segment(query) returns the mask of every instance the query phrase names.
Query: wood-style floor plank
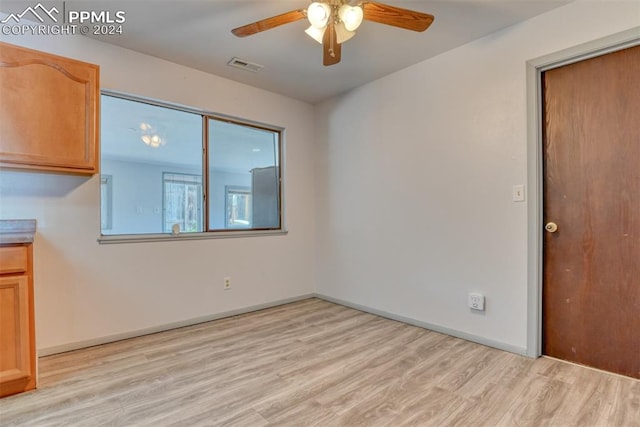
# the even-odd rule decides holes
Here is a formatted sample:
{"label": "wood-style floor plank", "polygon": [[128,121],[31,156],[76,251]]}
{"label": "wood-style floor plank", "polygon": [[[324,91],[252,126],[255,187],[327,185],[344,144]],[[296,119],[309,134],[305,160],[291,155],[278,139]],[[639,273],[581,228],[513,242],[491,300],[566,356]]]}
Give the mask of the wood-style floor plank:
{"label": "wood-style floor plank", "polygon": [[310,299],[279,307],[40,359],[40,381],[38,390],[0,399],[0,425],[5,426],[306,426],[547,426],[640,427],[640,381],[609,374],[547,358],[533,360],[316,299]]}

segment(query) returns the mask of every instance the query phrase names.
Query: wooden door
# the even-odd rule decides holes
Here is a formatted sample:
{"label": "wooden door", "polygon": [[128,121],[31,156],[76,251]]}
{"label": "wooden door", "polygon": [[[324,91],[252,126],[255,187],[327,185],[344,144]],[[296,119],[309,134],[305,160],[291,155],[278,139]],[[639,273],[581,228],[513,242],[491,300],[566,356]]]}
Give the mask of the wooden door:
{"label": "wooden door", "polygon": [[557,224],[557,232],[544,232],[543,297],[543,354],[640,379],[640,45],[547,71],[543,75],[543,91],[544,221]]}

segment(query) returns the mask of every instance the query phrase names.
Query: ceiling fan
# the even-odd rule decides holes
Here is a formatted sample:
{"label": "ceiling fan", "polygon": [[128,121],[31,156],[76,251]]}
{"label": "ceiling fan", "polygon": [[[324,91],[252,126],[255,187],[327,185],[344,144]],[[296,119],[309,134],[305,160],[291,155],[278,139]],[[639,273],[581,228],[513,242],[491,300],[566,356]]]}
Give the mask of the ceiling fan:
{"label": "ceiling fan", "polygon": [[233,29],[232,33],[238,37],[245,37],[286,24],[307,18],[311,25],[305,32],[311,37],[323,45],[323,64],[327,66],[339,63],[341,59],[341,45],[355,35],[355,31],[364,20],[380,23],[419,32],[425,31],[435,19],[433,15],[392,6],[366,0],[352,6],[350,0],[323,0],[312,2],[308,8],[288,12]]}

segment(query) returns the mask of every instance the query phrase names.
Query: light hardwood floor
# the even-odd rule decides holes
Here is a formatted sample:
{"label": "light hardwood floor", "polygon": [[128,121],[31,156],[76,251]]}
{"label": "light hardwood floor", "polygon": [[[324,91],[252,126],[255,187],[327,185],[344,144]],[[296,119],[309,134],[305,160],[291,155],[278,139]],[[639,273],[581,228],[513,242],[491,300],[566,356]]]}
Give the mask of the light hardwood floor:
{"label": "light hardwood floor", "polygon": [[316,299],[310,299],[276,308],[40,359],[40,389],[0,400],[0,425],[5,426],[287,426],[315,425],[333,426],[640,426],[640,381],[595,371],[547,358],[533,360]]}

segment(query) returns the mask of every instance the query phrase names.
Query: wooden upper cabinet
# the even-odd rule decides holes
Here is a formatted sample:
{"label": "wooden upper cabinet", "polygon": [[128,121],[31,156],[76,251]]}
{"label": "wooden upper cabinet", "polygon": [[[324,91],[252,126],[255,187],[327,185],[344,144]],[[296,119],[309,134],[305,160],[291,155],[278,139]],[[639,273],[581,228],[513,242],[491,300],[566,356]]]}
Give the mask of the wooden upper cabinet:
{"label": "wooden upper cabinet", "polygon": [[87,174],[98,173],[99,139],[99,66],[0,42],[0,166],[4,167]]}

